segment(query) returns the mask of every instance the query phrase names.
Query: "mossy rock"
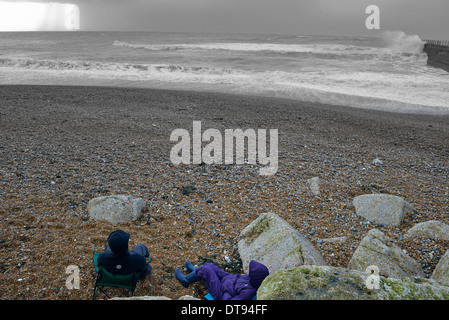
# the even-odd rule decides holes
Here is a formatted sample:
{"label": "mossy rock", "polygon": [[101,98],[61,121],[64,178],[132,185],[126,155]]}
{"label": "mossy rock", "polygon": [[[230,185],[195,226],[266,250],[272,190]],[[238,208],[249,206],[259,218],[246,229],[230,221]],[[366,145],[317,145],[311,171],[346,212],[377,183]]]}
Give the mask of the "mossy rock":
{"label": "mossy rock", "polygon": [[378,286],[374,288],[367,283],[368,277],[373,275],[360,271],[337,267],[323,266],[301,266],[292,269],[284,270],[278,270],[266,278],[258,290],[257,295],[259,300],[444,300],[449,300],[449,287],[441,285],[433,280],[415,277],[405,277],[400,279],[390,278],[379,276]]}
{"label": "mossy rock", "polygon": [[277,215],[273,213],[264,213],[242,230],[238,244],[239,253],[243,263],[244,273],[248,272],[249,261],[254,260],[264,264],[269,269],[270,273],[280,269],[287,269],[302,265],[327,265],[321,255],[307,239],[304,235],[294,228],[287,222]]}
{"label": "mossy rock", "polygon": [[371,265],[377,266],[382,276],[391,278],[414,277],[426,277],[419,263],[408,255],[389,238],[378,229],[371,229],[366,236],[362,239],[348,264],[348,268],[358,270],[363,272]]}

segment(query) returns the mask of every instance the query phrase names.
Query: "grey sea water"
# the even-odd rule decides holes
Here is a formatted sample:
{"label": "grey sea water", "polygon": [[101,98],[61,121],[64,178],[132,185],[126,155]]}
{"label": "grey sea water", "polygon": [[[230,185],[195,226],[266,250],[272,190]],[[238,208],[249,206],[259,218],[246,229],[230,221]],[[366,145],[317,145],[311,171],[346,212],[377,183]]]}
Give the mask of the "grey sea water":
{"label": "grey sea water", "polygon": [[423,52],[424,42],[417,36],[407,35],[400,31],[385,32],[376,38],[293,35],[179,33],[129,32],[62,32],[0,33],[0,84],[101,85],[196,90],[263,95],[340,105],[391,110],[405,110],[418,107],[424,109],[432,107],[449,112],[449,72],[427,66],[427,55]]}

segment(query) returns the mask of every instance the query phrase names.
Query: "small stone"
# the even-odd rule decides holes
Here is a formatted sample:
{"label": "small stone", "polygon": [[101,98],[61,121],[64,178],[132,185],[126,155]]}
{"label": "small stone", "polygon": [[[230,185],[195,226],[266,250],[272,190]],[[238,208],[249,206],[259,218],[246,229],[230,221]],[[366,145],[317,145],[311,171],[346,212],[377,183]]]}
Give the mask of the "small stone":
{"label": "small stone", "polygon": [[307,181],[310,191],[313,195],[320,195],[320,185],[319,187],[320,181],[319,177],[314,177],[308,180]]}

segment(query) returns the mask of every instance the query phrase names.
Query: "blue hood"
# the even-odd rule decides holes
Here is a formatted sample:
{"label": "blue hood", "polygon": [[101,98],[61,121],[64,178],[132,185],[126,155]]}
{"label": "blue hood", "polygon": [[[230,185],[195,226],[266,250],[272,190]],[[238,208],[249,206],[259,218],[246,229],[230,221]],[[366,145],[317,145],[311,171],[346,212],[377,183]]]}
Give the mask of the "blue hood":
{"label": "blue hood", "polygon": [[122,230],[117,230],[112,232],[109,236],[107,240],[110,248],[112,252],[118,255],[122,255],[126,253],[128,250],[128,244],[130,236],[129,234]]}

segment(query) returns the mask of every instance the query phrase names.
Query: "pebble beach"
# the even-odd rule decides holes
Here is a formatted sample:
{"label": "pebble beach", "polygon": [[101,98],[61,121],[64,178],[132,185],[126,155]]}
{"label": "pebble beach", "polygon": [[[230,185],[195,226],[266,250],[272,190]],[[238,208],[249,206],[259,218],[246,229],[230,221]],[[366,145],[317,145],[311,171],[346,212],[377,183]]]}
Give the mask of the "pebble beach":
{"label": "pebble beach", "polygon": [[[0,86],[0,300],[88,300],[92,298],[95,279],[92,254],[103,250],[110,232],[120,228],[131,234],[130,248],[141,242],[149,248],[153,273],[137,286],[135,296],[163,296],[174,299],[187,295],[203,298],[201,283],[185,290],[174,277],[174,270],[188,260],[198,264],[211,260],[232,272],[239,272],[238,241],[241,230],[264,212],[275,212],[302,233],[322,255],[328,265],[346,267],[361,239],[373,228],[381,230],[420,264],[427,277],[431,275],[440,258],[449,248],[449,241],[404,237],[405,233],[417,223],[433,220],[449,222],[449,115],[406,114],[318,104],[284,99],[239,95],[131,88],[43,86]],[[170,160],[170,133],[179,127],[191,131],[193,121],[202,121],[202,129],[279,129],[279,168],[274,176],[259,176],[260,164],[226,165],[174,165]],[[378,225],[356,215],[352,199],[366,193],[386,193],[402,197],[414,207],[398,227]],[[122,194],[144,199],[147,204],[142,219],[117,226],[88,218],[87,203],[94,197]],[[69,290],[66,286],[66,268],[71,265],[79,266],[81,288]],[[314,177],[320,178],[320,195],[310,193],[306,180]]]}

